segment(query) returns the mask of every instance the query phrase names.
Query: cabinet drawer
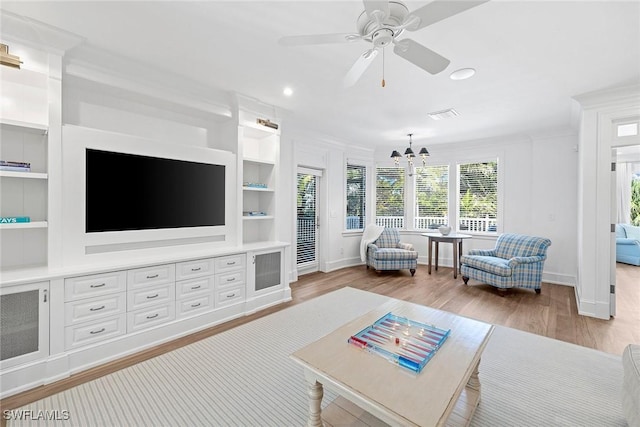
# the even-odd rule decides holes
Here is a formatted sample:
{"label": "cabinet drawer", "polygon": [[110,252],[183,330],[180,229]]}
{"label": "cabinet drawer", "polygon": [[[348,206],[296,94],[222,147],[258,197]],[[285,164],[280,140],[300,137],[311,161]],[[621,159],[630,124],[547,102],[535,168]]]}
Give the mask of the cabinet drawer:
{"label": "cabinet drawer", "polygon": [[135,289],[152,285],[166,283],[175,281],[175,264],[165,264],[167,265],[162,265],[130,270],[127,273],[127,279],[128,289]]}
{"label": "cabinet drawer", "polygon": [[172,301],[168,303],[131,312],[127,313],[127,331],[131,332],[174,320],[175,316],[175,305]]}
{"label": "cabinet drawer", "polygon": [[178,317],[184,317],[213,309],[213,293],[208,293],[210,294],[202,295],[197,297],[182,301],[178,301],[176,304]]}
{"label": "cabinet drawer", "polygon": [[239,254],[237,255],[233,255],[215,258],[215,273],[221,273],[227,271],[244,268],[245,264],[245,254]]}
{"label": "cabinet drawer", "polygon": [[176,264],[176,280],[188,279],[192,278],[201,277],[214,274],[214,258],[205,259],[185,262]]}
{"label": "cabinet drawer", "polygon": [[137,309],[176,300],[175,299],[175,283],[168,283],[166,284],[150,287],[146,287],[130,291],[127,294],[127,308],[129,312]]}
{"label": "cabinet drawer", "polygon": [[126,331],[126,316],[123,314],[118,316],[102,319],[98,321],[72,326],[65,327],[65,346],[67,350],[81,346],[105,340],[117,336],[124,335]]}
{"label": "cabinet drawer", "polygon": [[214,278],[210,276],[211,277],[207,277],[189,280],[177,282],[176,285],[176,299],[180,299],[184,297],[189,297],[204,293],[212,293],[214,284]]}
{"label": "cabinet drawer", "polygon": [[219,288],[224,287],[241,284],[245,284],[245,270],[232,271],[227,273],[219,274],[215,276],[216,286]]}
{"label": "cabinet drawer", "polygon": [[102,318],[126,313],[126,292],[120,292],[120,293],[65,303],[65,325],[68,326],[83,322],[96,320]]}
{"label": "cabinet drawer", "polygon": [[126,291],[126,271],[117,271],[115,272],[105,273],[93,275],[69,278],[65,279],[65,301],[72,301],[85,298],[93,297]]}
{"label": "cabinet drawer", "polygon": [[221,290],[217,290],[215,294],[215,307],[217,308],[245,301],[244,294],[244,288],[245,290],[244,284],[240,286],[231,287]]}

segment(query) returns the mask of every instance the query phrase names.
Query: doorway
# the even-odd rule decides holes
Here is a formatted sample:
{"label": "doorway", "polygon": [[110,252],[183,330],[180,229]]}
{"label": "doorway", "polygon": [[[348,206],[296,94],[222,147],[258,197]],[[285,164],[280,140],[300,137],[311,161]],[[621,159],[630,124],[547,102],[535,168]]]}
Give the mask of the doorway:
{"label": "doorway", "polygon": [[319,199],[322,171],[320,170],[299,167],[297,173],[297,223],[296,232],[297,240],[296,253],[298,274],[300,275],[315,272],[319,270],[318,254],[319,254],[319,246],[318,231],[320,227],[319,206]]}

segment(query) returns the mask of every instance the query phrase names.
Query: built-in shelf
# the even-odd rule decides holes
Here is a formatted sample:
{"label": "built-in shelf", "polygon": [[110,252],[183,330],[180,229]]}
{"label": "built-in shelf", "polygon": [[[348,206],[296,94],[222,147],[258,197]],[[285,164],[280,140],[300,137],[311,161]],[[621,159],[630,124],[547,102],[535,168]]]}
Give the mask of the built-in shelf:
{"label": "built-in shelf", "polygon": [[268,165],[275,165],[275,161],[270,160],[266,160],[255,158],[250,158],[246,157],[242,160],[244,160],[244,162],[259,164]]}
{"label": "built-in shelf", "polygon": [[274,192],[274,189],[269,188],[253,187],[248,187],[244,186],[243,189],[244,191],[248,191],[267,192]]}
{"label": "built-in shelf", "polygon": [[15,229],[27,229],[44,228],[48,228],[48,221],[32,221],[34,222],[21,223],[0,224],[0,230]]}
{"label": "built-in shelf", "polygon": [[38,123],[27,122],[9,119],[4,118],[0,118],[0,125],[5,128],[24,131],[36,133],[41,134],[47,134],[48,130],[48,126],[44,124]]}
{"label": "built-in shelf", "polygon": [[243,216],[243,220],[261,220],[272,219],[275,217],[271,215],[255,215],[253,216]]}
{"label": "built-in shelf", "polygon": [[48,174],[46,173],[29,172],[7,171],[0,171],[0,177],[18,178],[25,179],[41,179],[45,180],[48,179]]}

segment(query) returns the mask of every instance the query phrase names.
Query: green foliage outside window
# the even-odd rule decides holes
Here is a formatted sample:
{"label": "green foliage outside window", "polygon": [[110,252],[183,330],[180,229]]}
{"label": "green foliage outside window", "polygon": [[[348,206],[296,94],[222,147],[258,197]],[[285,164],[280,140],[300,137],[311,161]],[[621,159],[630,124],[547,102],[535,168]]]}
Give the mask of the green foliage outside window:
{"label": "green foliage outside window", "polygon": [[387,216],[404,216],[404,196],[405,176],[404,169],[399,168],[377,167],[376,186],[376,216],[382,217]]}
{"label": "green foliage outside window", "polygon": [[465,218],[497,218],[497,179],[498,167],[497,162],[488,162],[486,163],[480,163],[462,164],[459,166],[460,176],[460,185],[459,189],[460,201],[460,217]]}

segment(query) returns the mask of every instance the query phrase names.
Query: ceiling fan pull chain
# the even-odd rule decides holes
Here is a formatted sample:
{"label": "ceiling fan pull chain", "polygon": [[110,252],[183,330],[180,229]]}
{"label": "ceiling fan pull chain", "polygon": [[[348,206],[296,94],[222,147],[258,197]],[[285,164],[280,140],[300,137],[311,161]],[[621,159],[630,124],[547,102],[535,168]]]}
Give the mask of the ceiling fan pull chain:
{"label": "ceiling fan pull chain", "polygon": [[383,47],[382,49],[382,79],[381,86],[384,87],[385,87],[384,70],[384,66],[385,60],[384,62],[385,56],[385,52]]}

